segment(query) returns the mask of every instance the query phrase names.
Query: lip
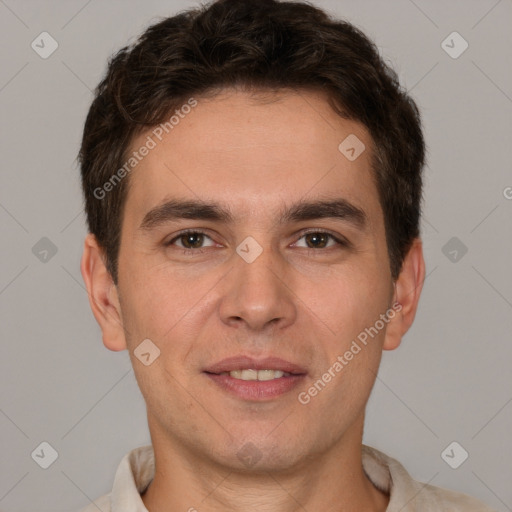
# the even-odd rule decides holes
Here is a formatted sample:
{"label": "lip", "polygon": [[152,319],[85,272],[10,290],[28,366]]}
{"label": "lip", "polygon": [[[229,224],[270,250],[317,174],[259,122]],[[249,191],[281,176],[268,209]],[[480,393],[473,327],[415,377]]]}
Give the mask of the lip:
{"label": "lip", "polygon": [[267,369],[274,370],[281,370],[287,373],[293,374],[292,376],[304,375],[307,374],[307,369],[283,359],[275,357],[269,357],[261,359],[257,359],[249,356],[240,355],[224,359],[206,368],[203,371],[209,374],[219,374],[223,372],[228,372],[238,370],[246,369],[263,370]]}
{"label": "lip", "polygon": [[[250,401],[267,401],[289,392],[300,384],[308,374],[306,369],[289,361],[275,357],[270,357],[259,359],[241,355],[228,358],[208,367],[202,372],[224,391],[240,399]],[[267,381],[246,381],[234,378],[229,375],[220,375],[220,373],[243,369],[266,370],[282,370],[290,375]]]}
{"label": "lip", "polygon": [[305,374],[301,374],[286,376],[268,381],[245,381],[240,379],[236,379],[226,374],[222,375],[210,373],[205,374],[224,391],[238,398],[248,401],[265,401],[276,398],[286,393],[297,387],[305,378]]}

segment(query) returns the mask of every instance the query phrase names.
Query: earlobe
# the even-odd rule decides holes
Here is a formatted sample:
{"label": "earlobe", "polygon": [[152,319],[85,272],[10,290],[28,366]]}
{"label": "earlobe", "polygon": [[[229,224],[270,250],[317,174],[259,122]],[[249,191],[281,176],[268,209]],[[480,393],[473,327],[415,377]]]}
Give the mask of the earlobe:
{"label": "earlobe", "polygon": [[81,262],[81,271],[88,293],[91,309],[102,331],[104,345],[111,350],[118,351],[126,349],[126,343],[117,289],[106,267],[103,257],[103,253],[94,235],[90,233],[86,236],[84,243],[84,249]]}
{"label": "earlobe", "polygon": [[394,285],[395,289],[392,304],[399,305],[394,308],[397,313],[389,323],[386,330],[386,334],[383,346],[383,350],[392,350],[398,347],[404,334],[408,331],[414,320],[418,305],[425,276],[425,266],[422,248],[422,243],[420,239],[415,239],[412,244],[404,260],[400,274]]}

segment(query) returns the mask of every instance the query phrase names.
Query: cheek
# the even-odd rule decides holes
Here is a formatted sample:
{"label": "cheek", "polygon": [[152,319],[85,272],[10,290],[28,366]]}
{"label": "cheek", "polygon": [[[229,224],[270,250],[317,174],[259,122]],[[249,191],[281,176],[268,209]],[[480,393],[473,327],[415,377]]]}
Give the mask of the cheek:
{"label": "cheek", "polygon": [[209,293],[218,279],[214,276],[192,279],[188,276],[184,276],[165,265],[145,269],[134,261],[132,265],[125,267],[125,279],[123,283],[121,305],[128,346],[132,352],[142,340],[148,338],[156,344],[161,352],[160,359],[175,367],[179,366],[191,348],[191,340],[195,340],[211,311],[211,301]]}
{"label": "cheek", "polygon": [[329,328],[337,342],[343,344],[351,340],[366,328],[372,326],[389,307],[391,284],[378,275],[377,268],[374,272],[368,266],[362,271],[357,271],[357,269],[343,270],[331,273],[328,278],[313,291],[309,289],[311,309],[319,312],[319,316]]}
{"label": "cheek", "polygon": [[322,344],[325,350],[325,357],[317,368],[312,383],[317,382],[319,378],[324,382],[329,381],[326,387],[328,391],[317,401],[318,407],[326,407],[333,411],[333,423],[346,421],[345,414],[350,410],[355,414],[366,402],[372,388],[381,358],[386,325],[380,318],[389,310],[389,287],[383,279],[379,280],[369,273],[353,274],[337,278],[337,282],[332,282],[325,290],[322,313],[322,319],[329,327],[330,332]]}

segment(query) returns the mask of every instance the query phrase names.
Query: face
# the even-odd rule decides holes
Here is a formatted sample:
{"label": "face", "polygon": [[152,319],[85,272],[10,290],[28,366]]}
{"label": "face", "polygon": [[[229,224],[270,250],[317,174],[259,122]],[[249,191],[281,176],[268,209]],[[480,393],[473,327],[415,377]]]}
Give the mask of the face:
{"label": "face", "polygon": [[[241,453],[259,459],[260,468],[291,468],[361,430],[364,409],[374,382],[386,336],[396,320],[390,312],[395,298],[387,251],[382,210],[370,169],[371,137],[361,124],[338,117],[319,92],[281,93],[270,101],[259,101],[246,92],[225,91],[213,98],[201,100],[160,142],[150,130],[133,141],[132,151],[142,146],[150,135],[157,143],[132,171],[123,220],[119,262],[118,301],[122,336],[128,348],[138,382],[146,402],[151,436],[173,443],[189,453],[232,467],[241,467],[245,463]],[[137,347],[148,338],[144,350],[147,366],[137,356]],[[348,136],[352,144],[338,148]]]}

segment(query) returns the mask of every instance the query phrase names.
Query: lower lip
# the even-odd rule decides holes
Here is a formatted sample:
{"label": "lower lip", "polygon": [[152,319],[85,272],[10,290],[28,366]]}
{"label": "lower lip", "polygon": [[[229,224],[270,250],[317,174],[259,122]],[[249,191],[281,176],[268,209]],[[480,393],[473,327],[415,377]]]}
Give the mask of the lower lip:
{"label": "lower lip", "polygon": [[298,386],[306,374],[285,376],[275,379],[267,381],[258,381],[256,380],[246,381],[234,378],[229,375],[222,375],[207,373],[205,374],[224,390],[244,400],[261,401],[277,397],[286,393]]}

